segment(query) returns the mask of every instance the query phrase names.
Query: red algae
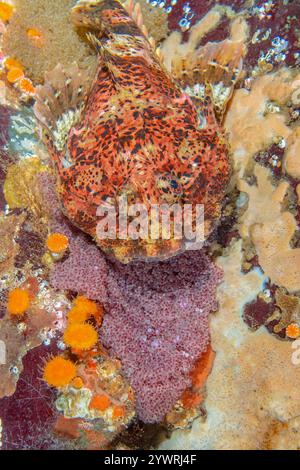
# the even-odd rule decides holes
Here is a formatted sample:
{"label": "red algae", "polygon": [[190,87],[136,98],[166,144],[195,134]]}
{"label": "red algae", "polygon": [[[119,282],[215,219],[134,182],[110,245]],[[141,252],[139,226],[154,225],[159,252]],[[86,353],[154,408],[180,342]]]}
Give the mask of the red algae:
{"label": "red algae", "polygon": [[0,401],[2,424],[2,450],[44,450],[54,448],[59,448],[60,444],[54,436],[52,431],[55,421],[55,417],[56,413],[54,405],[55,393],[54,389],[49,388],[37,373],[38,368],[43,366],[43,362],[49,355],[49,350],[44,346],[40,346],[30,351],[23,360],[24,369],[19,379],[16,392],[13,396],[2,398]]}

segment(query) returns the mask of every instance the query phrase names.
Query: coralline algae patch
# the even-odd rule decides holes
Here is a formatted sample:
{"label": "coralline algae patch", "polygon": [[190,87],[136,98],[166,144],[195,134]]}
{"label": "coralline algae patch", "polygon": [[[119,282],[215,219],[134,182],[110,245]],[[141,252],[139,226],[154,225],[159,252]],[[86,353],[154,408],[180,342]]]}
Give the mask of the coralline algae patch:
{"label": "coralline algae patch", "polygon": [[60,448],[60,444],[53,434],[52,430],[56,420],[56,413],[54,403],[55,397],[55,393],[54,389],[49,388],[46,383],[41,380],[40,375],[36,373],[42,366],[45,359],[49,354],[49,348],[43,345],[33,349],[25,355],[23,362],[23,370],[20,375],[15,393],[12,395],[1,398],[0,403],[2,426],[2,450],[25,450],[36,449],[43,450]]}

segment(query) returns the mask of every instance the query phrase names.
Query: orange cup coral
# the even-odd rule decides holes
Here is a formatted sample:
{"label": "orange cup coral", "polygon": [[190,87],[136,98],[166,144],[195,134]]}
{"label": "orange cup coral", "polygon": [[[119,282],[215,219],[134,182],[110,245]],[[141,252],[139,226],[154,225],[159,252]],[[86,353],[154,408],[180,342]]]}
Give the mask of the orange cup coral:
{"label": "orange cup coral", "polygon": [[4,21],[9,21],[13,13],[14,9],[14,7],[10,4],[4,2],[0,2],[0,19]]}
{"label": "orange cup coral", "polygon": [[88,319],[90,315],[86,312],[76,308],[77,307],[74,307],[69,311],[68,316],[68,320],[70,324],[73,323],[83,323]]}
{"label": "orange cup coral", "polygon": [[110,406],[111,402],[110,398],[106,395],[95,395],[92,399],[89,406],[91,408],[97,409],[99,411],[105,411]]}
{"label": "orange cup coral", "polygon": [[34,42],[34,44],[38,47],[42,47],[44,43],[44,37],[43,32],[36,28],[28,28],[27,31],[27,37]]}
{"label": "orange cup coral", "polygon": [[94,315],[97,313],[98,307],[96,303],[94,301],[90,300],[84,296],[79,296],[75,299],[74,304],[74,308],[80,311],[90,315]]}
{"label": "orange cup coral", "polygon": [[25,290],[20,288],[16,288],[10,292],[8,297],[7,308],[8,312],[12,315],[22,315],[28,310],[30,303],[30,296],[28,290]]}
{"label": "orange cup coral", "polygon": [[45,366],[44,370],[43,379],[51,386],[59,388],[67,385],[73,380],[76,375],[76,368],[75,364],[71,361],[64,358],[60,356],[56,356],[48,361]]}
{"label": "orange cup coral", "polygon": [[5,67],[9,70],[13,68],[18,68],[16,69],[24,70],[24,68],[20,61],[17,60],[12,57],[7,57],[4,61],[4,63]]}
{"label": "orange cup coral", "polygon": [[297,323],[291,323],[286,329],[286,334],[289,338],[294,339],[298,338],[300,335],[300,329]]}
{"label": "orange cup coral", "polygon": [[29,94],[33,94],[35,93],[35,89],[30,79],[24,77],[23,79],[22,77],[19,83],[20,89],[25,93]]}
{"label": "orange cup coral", "polygon": [[65,251],[68,247],[69,246],[69,242],[68,237],[63,234],[59,233],[53,233],[48,236],[46,243],[47,247],[51,252],[56,253],[61,253]]}
{"label": "orange cup coral", "polygon": [[97,322],[97,324],[101,324],[103,315],[103,309],[93,301],[88,299],[84,296],[78,296],[75,300],[73,306],[68,315],[69,323],[82,323],[86,321],[91,316],[93,316]]}
{"label": "orange cup coral", "polygon": [[76,350],[82,351],[86,351],[91,349],[92,347],[96,345],[98,338],[97,332],[93,326],[89,324],[74,323],[69,325],[66,329],[64,335],[64,341],[66,345]]}
{"label": "orange cup coral", "polygon": [[13,84],[18,82],[20,79],[24,77],[24,73],[23,70],[17,67],[10,68],[7,74],[7,80],[11,83]]}
{"label": "orange cup coral", "polygon": [[113,419],[117,419],[122,418],[125,416],[125,408],[122,406],[115,405],[113,409]]}
{"label": "orange cup coral", "polygon": [[80,377],[75,377],[72,381],[72,386],[76,388],[76,389],[80,389],[82,388],[84,384],[82,378]]}
{"label": "orange cup coral", "polygon": [[43,33],[39,30],[36,28],[28,28],[27,31],[27,35],[29,38],[40,39],[43,37]]}

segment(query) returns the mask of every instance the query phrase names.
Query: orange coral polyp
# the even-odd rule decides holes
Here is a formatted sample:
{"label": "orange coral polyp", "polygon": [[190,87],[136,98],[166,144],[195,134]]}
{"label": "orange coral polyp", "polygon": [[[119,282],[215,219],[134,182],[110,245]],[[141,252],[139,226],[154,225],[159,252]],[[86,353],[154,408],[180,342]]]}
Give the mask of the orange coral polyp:
{"label": "orange coral polyp", "polygon": [[9,293],[7,307],[8,312],[12,315],[23,315],[28,309],[30,305],[30,295],[28,291],[28,290],[23,289],[19,288],[16,288]]}
{"label": "orange coral polyp", "polygon": [[97,305],[94,301],[90,300],[84,296],[78,296],[74,301],[74,306],[73,308],[77,310],[90,315],[94,315],[96,314],[98,310],[98,306]]}
{"label": "orange coral polyp", "polygon": [[113,409],[113,419],[117,419],[122,418],[125,416],[125,408],[123,406],[115,405]]}
{"label": "orange coral polyp", "polygon": [[286,334],[289,338],[294,339],[298,338],[300,335],[300,327],[295,323],[291,323],[286,329]]}
{"label": "orange coral polyp", "polygon": [[36,28],[28,28],[27,31],[27,35],[29,38],[38,39],[42,39],[43,37],[43,33],[39,30]]}
{"label": "orange coral polyp", "polygon": [[89,314],[86,312],[76,308],[77,307],[74,307],[69,311],[68,315],[68,319],[69,323],[83,323],[89,318]]}
{"label": "orange coral polyp", "polygon": [[24,77],[24,71],[21,69],[17,67],[10,68],[7,74],[7,78],[8,82],[13,83],[11,84],[17,83],[20,79]]}
{"label": "orange coral polyp", "polygon": [[69,245],[69,242],[68,237],[63,234],[59,233],[53,233],[48,236],[46,243],[47,247],[51,252],[56,253],[61,253],[67,249]]}
{"label": "orange coral polyp", "polygon": [[32,41],[34,45],[38,47],[42,47],[44,44],[44,36],[42,32],[36,28],[29,28],[27,31],[27,37]]}
{"label": "orange coral polyp", "polygon": [[35,89],[30,79],[26,78],[22,78],[20,81],[19,85],[21,90],[24,92],[28,94],[33,94],[35,93]]}
{"label": "orange coral polyp", "polygon": [[7,57],[4,61],[4,63],[5,67],[9,70],[13,68],[18,68],[16,69],[24,70],[24,68],[20,61],[11,57]]}
{"label": "orange coral polyp", "polygon": [[6,22],[7,21],[9,21],[12,16],[14,9],[13,5],[4,2],[0,2],[0,19]]}
{"label": "orange coral polyp", "polygon": [[75,364],[71,361],[60,356],[56,356],[48,361],[45,366],[44,371],[43,378],[49,385],[57,388],[65,386],[69,384],[73,380],[76,375],[76,368]]}
{"label": "orange coral polyp", "polygon": [[82,388],[84,384],[82,378],[80,377],[76,377],[72,380],[72,384],[76,389],[80,389]]}
{"label": "orange coral polyp", "polygon": [[111,402],[110,398],[106,395],[95,395],[92,399],[90,403],[89,407],[93,409],[93,408],[98,410],[99,411],[106,411],[109,407],[111,403]]}
{"label": "orange coral polyp", "polygon": [[96,345],[98,338],[97,332],[93,326],[89,324],[74,323],[69,325],[66,329],[64,335],[64,341],[66,345],[76,350],[83,351],[87,351],[91,349]]}

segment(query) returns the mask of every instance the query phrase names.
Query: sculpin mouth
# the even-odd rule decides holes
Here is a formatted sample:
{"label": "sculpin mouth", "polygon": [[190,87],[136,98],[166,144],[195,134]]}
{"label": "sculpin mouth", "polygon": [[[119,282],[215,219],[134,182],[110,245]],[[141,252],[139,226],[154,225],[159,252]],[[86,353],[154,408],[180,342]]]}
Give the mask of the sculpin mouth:
{"label": "sculpin mouth", "polygon": [[84,8],[86,12],[87,11],[92,11],[101,5],[102,2],[103,4],[103,0],[95,0],[91,1],[87,0],[77,0],[77,1],[73,7],[72,8],[72,12],[75,11],[75,12],[79,10]]}
{"label": "sculpin mouth", "polygon": [[98,245],[107,255],[113,259],[115,259],[123,264],[127,264],[134,261],[155,262],[166,260],[179,254],[185,249],[185,245],[182,240],[176,240],[172,239],[170,240],[166,240],[154,243],[145,240],[144,242],[128,240],[119,241],[105,240],[107,241],[100,240],[96,240]]}
{"label": "sculpin mouth", "polygon": [[88,28],[94,30],[102,30],[101,12],[103,0],[96,0],[92,1],[84,0],[78,0],[76,4],[73,7],[71,11],[71,19],[75,26]]}

